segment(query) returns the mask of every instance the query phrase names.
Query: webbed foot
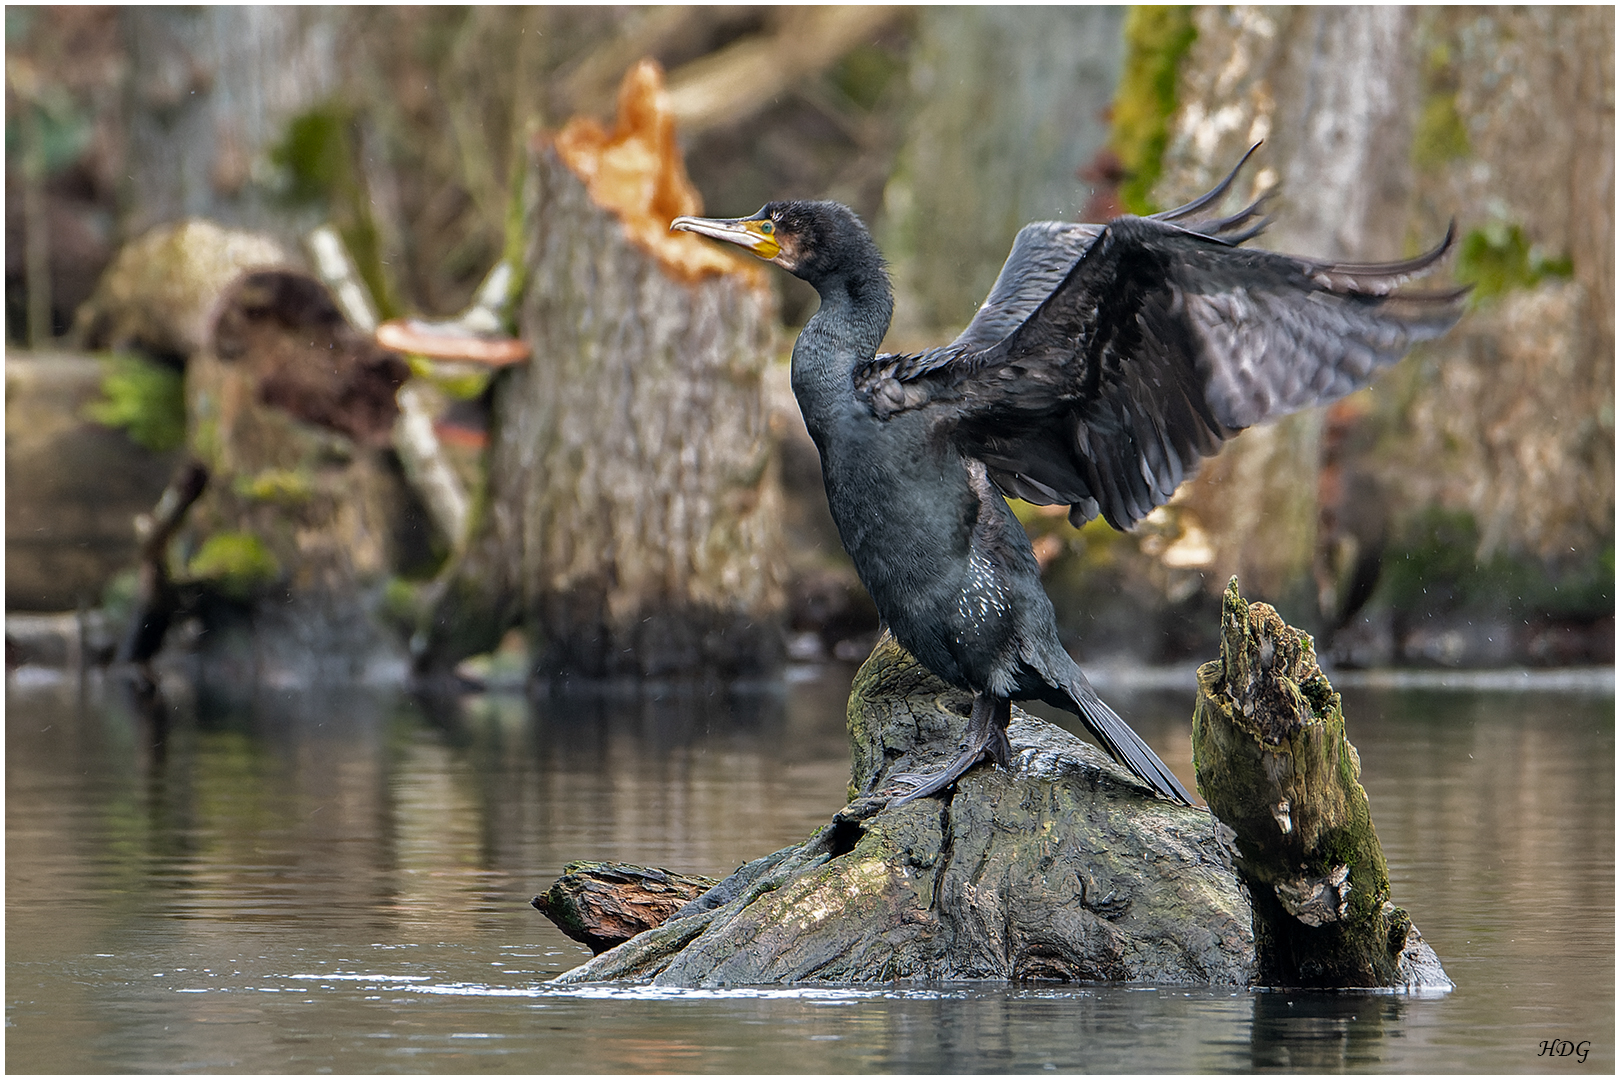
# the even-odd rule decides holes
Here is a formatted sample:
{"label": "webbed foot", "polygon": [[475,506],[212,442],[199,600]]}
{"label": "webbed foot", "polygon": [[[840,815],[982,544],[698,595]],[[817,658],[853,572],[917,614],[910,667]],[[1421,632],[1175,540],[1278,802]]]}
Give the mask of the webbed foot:
{"label": "webbed foot", "polygon": [[890,779],[911,788],[889,801],[891,806],[898,806],[938,792],[951,785],[981,760],[987,758],[994,764],[1005,767],[1011,763],[1011,748],[1006,731],[1010,718],[1010,701],[979,692],[975,696],[967,730],[967,745],[964,751],[938,772],[925,774],[903,773],[895,775]]}

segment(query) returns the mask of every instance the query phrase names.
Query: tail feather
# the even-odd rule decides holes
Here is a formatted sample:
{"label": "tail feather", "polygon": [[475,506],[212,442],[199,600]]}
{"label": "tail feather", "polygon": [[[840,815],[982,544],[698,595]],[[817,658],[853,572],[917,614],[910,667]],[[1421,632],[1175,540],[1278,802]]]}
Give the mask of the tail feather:
{"label": "tail feather", "polygon": [[1082,720],[1090,731],[1113,757],[1166,797],[1191,805],[1194,800],[1172,772],[1132,728],[1099,698],[1089,683],[1082,676],[1066,688]]}

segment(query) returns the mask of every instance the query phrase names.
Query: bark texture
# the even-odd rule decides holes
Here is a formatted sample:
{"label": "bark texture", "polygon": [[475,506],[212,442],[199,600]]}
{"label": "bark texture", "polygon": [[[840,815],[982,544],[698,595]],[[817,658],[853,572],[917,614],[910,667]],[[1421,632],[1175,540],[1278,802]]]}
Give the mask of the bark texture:
{"label": "bark texture", "polygon": [[534,356],[528,367],[502,375],[496,390],[488,488],[468,549],[435,612],[428,660],[435,663],[489,647],[514,620],[529,631],[539,676],[738,675],[770,670],[781,655],[781,498],[761,378],[774,352],[775,305],[760,268],[667,233],[676,214],[696,212],[696,196],[686,182],[655,67],[628,76],[617,129],[574,126],[534,147],[528,168],[532,195],[519,323]]}
{"label": "bark texture", "polygon": [[1286,625],[1269,605],[1244,603],[1233,578],[1223,600],[1222,659],[1202,666],[1194,722],[1194,748],[1199,787],[1214,814],[1235,833],[1236,865],[1252,898],[1259,984],[1295,986],[1449,989],[1452,985],[1405,911],[1391,903],[1388,871],[1359,778],[1359,757],[1346,738],[1339,697],[1317,666],[1311,637]]}
{"label": "bark texture", "polygon": [[[1255,186],[1277,182],[1276,223],[1258,244],[1313,256],[1389,260],[1424,250],[1454,221],[1460,238],[1445,272],[1476,286],[1469,315],[1454,329],[1339,406],[1242,433],[1163,512],[1172,530],[1208,543],[1167,547],[1212,590],[1232,574],[1334,633],[1328,646],[1338,661],[1365,664],[1573,662],[1612,655],[1612,589],[1593,599],[1582,581],[1607,578],[1613,539],[1614,17],[1612,8],[1349,7],[1291,8],[1198,7],[1196,40],[1183,61],[1157,202],[1169,206],[1208,188],[1252,142],[1264,139]],[[1421,562],[1436,542],[1465,551],[1448,565]],[[1499,586],[1506,572],[1535,583],[1541,596]],[[1305,615],[1313,591],[1321,621]],[[1248,542],[1263,522],[1268,544]]]}
{"label": "bark texture", "polygon": [[[1501,552],[1522,553],[1560,570],[1590,560],[1614,539],[1614,105],[1615,15],[1613,7],[1427,8],[1416,29],[1426,57],[1422,84],[1424,116],[1450,116],[1449,125],[1431,120],[1413,149],[1417,218],[1430,233],[1459,216],[1465,239],[1458,270],[1473,271],[1470,241],[1501,277],[1482,281],[1475,312],[1453,333],[1426,350],[1426,363],[1410,366],[1380,419],[1404,435],[1399,453],[1375,462],[1374,474],[1410,515],[1435,504],[1474,519],[1480,563]],[[1449,127],[1455,144],[1438,138]]]}
{"label": "bark texture", "polygon": [[603,862],[575,862],[564,866],[564,875],[545,894],[534,897],[531,903],[569,937],[585,944],[597,955],[645,931],[661,924],[682,907],[719,884],[714,878],[678,874],[654,868]]}
{"label": "bark texture", "polygon": [[[748,864],[662,925],[558,978],[563,982],[629,979],[668,985],[719,985],[814,980],[860,982],[917,979],[1137,980],[1244,985],[1253,974],[1247,903],[1205,813],[1156,799],[1093,746],[1016,710],[1010,730],[1015,769],[975,768],[948,795],[887,809],[880,801],[856,798],[810,840]],[[928,767],[965,729],[969,698],[936,679],[886,636],[856,677],[851,697],[852,789],[865,790],[896,772]]]}
{"label": "bark texture", "polygon": [[284,136],[284,126],[298,114],[327,101],[338,88],[343,63],[339,8],[205,7],[132,7],[121,12],[132,75],[126,90],[123,130],[127,176],[123,227],[126,236],[189,216],[204,216],[236,227],[275,231],[288,244],[321,219],[316,207],[290,212],[284,192],[265,180],[263,158]]}

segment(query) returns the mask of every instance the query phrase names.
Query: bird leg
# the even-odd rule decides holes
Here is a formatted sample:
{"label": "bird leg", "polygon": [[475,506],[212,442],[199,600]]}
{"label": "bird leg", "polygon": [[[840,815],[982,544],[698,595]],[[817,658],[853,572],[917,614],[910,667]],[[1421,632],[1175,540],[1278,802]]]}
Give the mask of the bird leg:
{"label": "bird leg", "polygon": [[996,766],[1007,767],[1011,761],[1011,749],[1007,734],[1011,704],[1009,699],[995,696],[981,691],[975,694],[966,732],[966,749],[939,772],[932,774],[898,774],[892,779],[913,785],[911,790],[891,801],[891,806],[897,806],[937,792],[952,784],[983,758],[988,757]]}

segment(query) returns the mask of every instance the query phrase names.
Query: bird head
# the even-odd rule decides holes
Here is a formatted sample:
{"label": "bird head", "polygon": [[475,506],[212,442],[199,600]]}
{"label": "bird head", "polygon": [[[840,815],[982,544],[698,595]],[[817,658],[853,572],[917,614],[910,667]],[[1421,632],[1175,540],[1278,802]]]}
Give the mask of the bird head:
{"label": "bird head", "polygon": [[739,246],[814,284],[817,280],[842,269],[838,264],[853,253],[877,255],[865,227],[851,210],[836,202],[795,200],[771,202],[749,218],[717,219],[684,216],[674,219],[670,229],[692,232]]}

